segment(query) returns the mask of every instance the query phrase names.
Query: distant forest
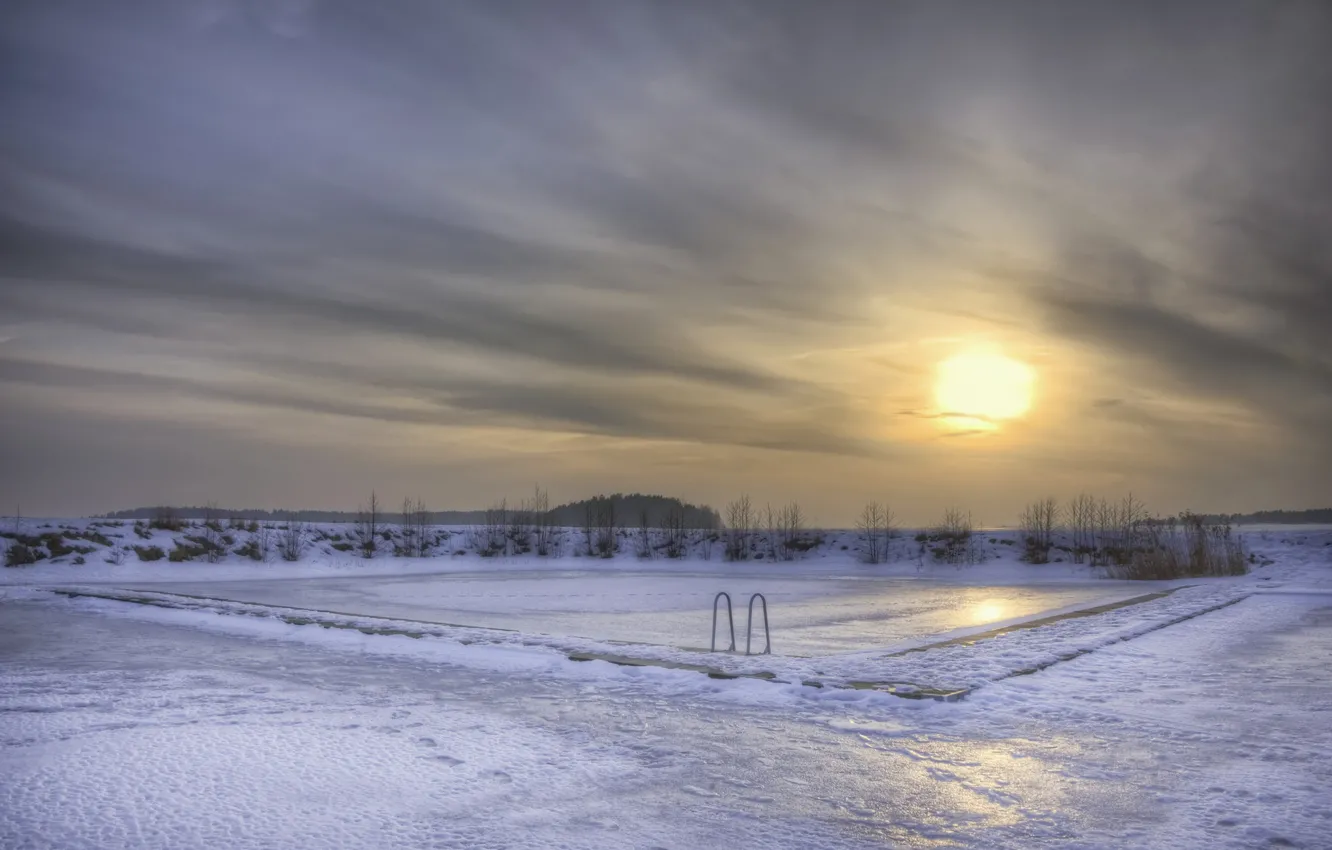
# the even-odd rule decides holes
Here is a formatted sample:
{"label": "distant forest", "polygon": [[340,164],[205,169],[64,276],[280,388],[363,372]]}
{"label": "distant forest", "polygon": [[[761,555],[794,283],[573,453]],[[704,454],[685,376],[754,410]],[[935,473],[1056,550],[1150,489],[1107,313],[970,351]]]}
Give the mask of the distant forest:
{"label": "distant forest", "polygon": [[[683,513],[685,528],[719,529],[723,527],[721,516],[711,506],[690,504],[674,498],[655,495],[618,493],[560,505],[550,510],[551,523],[556,526],[582,527],[608,500],[613,507],[616,526],[624,527],[639,526],[645,514],[649,527],[664,527],[671,510],[679,510]],[[1299,510],[1271,510],[1242,514],[1208,514],[1203,517],[1208,522],[1238,524],[1332,524],[1332,508]],[[212,508],[210,514],[217,517],[280,521],[290,518],[309,523],[355,523],[358,514],[354,511],[274,510]],[[436,525],[467,526],[486,524],[487,510],[428,512],[429,523]],[[108,519],[151,520],[165,509],[159,506],[134,508],[105,514]],[[210,513],[207,507],[170,507],[171,512],[181,519],[203,519]],[[394,510],[383,510],[384,522],[402,522],[402,516]],[[517,502],[506,505],[508,510],[520,510],[522,506]]]}
{"label": "distant forest", "polygon": [[[622,527],[639,525],[645,516],[650,527],[663,527],[672,510],[681,511],[687,528],[721,528],[721,517],[716,510],[706,505],[698,506],[670,497],[656,495],[616,493],[556,506],[549,511],[552,524],[557,526],[580,527],[597,511],[609,502],[614,511],[616,523]],[[236,509],[193,506],[151,506],[111,512],[104,515],[106,519],[151,520],[167,510],[180,519],[202,519],[210,517],[281,521],[289,519],[310,523],[348,523],[357,521],[358,511]],[[429,524],[458,526],[479,525],[487,522],[487,510],[428,512]],[[403,522],[401,514],[393,510],[383,510],[383,520],[389,522]],[[508,510],[519,510],[523,507],[517,502],[506,505]]]}
{"label": "distant forest", "polygon": [[1232,524],[1332,524],[1332,508],[1290,511],[1282,510],[1261,511],[1245,514],[1227,514],[1209,515],[1205,518],[1210,522],[1228,522]]}

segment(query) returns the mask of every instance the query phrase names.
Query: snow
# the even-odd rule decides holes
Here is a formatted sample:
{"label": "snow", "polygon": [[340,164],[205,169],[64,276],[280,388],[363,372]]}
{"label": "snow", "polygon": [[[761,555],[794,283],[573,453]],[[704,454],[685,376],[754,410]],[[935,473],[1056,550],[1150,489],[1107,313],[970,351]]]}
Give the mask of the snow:
{"label": "snow", "polygon": [[[0,573],[0,848],[229,847],[1016,847],[1332,847],[1332,532],[1262,529],[1250,541],[1267,563],[1245,578],[1122,585],[1056,563],[1044,571],[1000,558],[958,570],[901,562],[871,569],[837,554],[792,564],[689,563],[448,559],[246,564],[39,565]],[[689,651],[706,639],[712,592],[732,590],[743,647],[743,598],[752,588],[769,593],[776,656],[750,657]],[[576,651],[614,653],[774,674],[779,681],[714,679],[686,670],[572,661]],[[971,688],[964,700],[945,704],[839,687],[856,680]],[[158,600],[164,607],[52,593],[57,587]],[[1087,616],[1049,617],[1147,593],[1154,598]],[[615,643],[634,623],[656,642],[631,646]]]}

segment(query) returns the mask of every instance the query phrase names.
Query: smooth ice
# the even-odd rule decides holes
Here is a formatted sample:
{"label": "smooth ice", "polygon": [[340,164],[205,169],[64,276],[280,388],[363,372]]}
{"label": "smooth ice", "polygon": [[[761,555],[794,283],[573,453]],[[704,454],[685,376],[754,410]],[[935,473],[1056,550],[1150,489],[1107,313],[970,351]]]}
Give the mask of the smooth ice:
{"label": "smooth ice", "polygon": [[750,594],[763,593],[768,602],[775,652],[792,655],[817,655],[897,645],[927,636],[1027,617],[1049,610],[1098,604],[1141,594],[1143,588],[1120,582],[1051,583],[1021,586],[964,584],[929,579],[826,576],[764,578],[751,571],[729,571],[720,565],[710,571],[666,574],[629,568],[615,572],[560,571],[345,577],[295,580],[139,583],[135,587],[238,601],[463,625],[511,629],[531,633],[690,647],[708,647],[715,593],[726,590],[733,600],[737,639],[743,648]]}

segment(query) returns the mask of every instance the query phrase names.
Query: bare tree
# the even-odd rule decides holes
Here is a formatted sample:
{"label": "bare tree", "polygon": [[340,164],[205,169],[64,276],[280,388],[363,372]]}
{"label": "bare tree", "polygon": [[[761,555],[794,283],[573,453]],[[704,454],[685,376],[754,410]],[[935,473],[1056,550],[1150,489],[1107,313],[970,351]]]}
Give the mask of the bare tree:
{"label": "bare tree", "polygon": [[1094,510],[1094,532],[1091,544],[1091,558],[1094,565],[1126,564],[1133,556],[1134,551],[1142,544],[1142,526],[1147,518],[1145,506],[1131,494],[1116,502],[1103,498],[1096,502]]}
{"label": "bare tree", "polygon": [[684,510],[678,503],[670,507],[665,519],[663,550],[668,558],[677,559],[684,557],[688,547],[688,533]]}
{"label": "bare tree", "polygon": [[403,557],[416,557],[417,547],[414,538],[414,529],[410,519],[413,503],[411,497],[404,497],[401,508],[400,517],[400,542],[394,548],[394,554]]}
{"label": "bare tree", "polygon": [[587,500],[584,504],[584,511],[582,533],[584,541],[585,554],[590,557],[595,554],[595,547],[594,532],[597,522],[597,509],[594,500]]}
{"label": "bare tree", "polygon": [[1141,541],[1142,528],[1148,517],[1146,506],[1131,493],[1122,499],[1119,506],[1119,533],[1121,550],[1120,559],[1123,563],[1131,558],[1133,553],[1138,547]]}
{"label": "bare tree", "polygon": [[197,541],[204,550],[205,557],[211,564],[220,561],[225,551],[222,540],[223,534],[220,514],[215,503],[210,501],[205,506],[203,510],[203,522],[201,534]]}
{"label": "bare tree", "polygon": [[1024,547],[1024,558],[1031,563],[1036,564],[1048,563],[1050,550],[1053,546],[1058,514],[1058,501],[1053,497],[1046,498],[1029,504],[1024,508],[1020,520],[1021,531]]}
{"label": "bare tree", "polygon": [[886,508],[875,500],[866,504],[856,522],[856,528],[860,545],[860,559],[867,564],[878,564],[885,560],[887,547],[888,523]]}
{"label": "bare tree", "polygon": [[273,545],[271,529],[266,522],[257,526],[257,530],[252,533],[250,544],[254,559],[266,563],[271,560],[273,553]]}
{"label": "bare tree", "polygon": [[410,498],[405,498],[402,505],[401,544],[394,552],[403,556],[419,558],[425,557],[430,546],[428,533],[429,521],[429,513],[422,499],[418,497],[414,500]]}
{"label": "bare tree", "polygon": [[756,527],[754,531],[756,557],[776,560],[778,543],[777,514],[769,501],[760,509],[756,509]]}
{"label": "bare tree", "polygon": [[724,555],[727,561],[737,561],[748,560],[750,553],[750,542],[756,519],[749,494],[742,494],[739,498],[727,505],[725,525],[726,531]]}
{"label": "bare tree", "polygon": [[594,500],[595,504],[596,535],[595,539],[596,553],[600,558],[613,558],[618,547],[618,524],[615,506],[614,497],[600,497]]}
{"label": "bare tree", "polygon": [[531,550],[532,511],[528,502],[522,500],[513,508],[507,511],[505,532],[506,544],[506,550],[508,554],[522,554]]}
{"label": "bare tree", "polygon": [[700,557],[705,561],[711,561],[716,542],[717,544],[719,537],[717,532],[711,529],[698,529],[696,546]]}
{"label": "bare tree", "polygon": [[651,525],[648,510],[644,507],[639,514],[639,520],[635,542],[636,555],[641,559],[649,560],[653,558],[655,551],[653,529]]}
{"label": "bare tree", "polygon": [[356,523],[356,532],[362,557],[369,559],[373,558],[377,550],[381,523],[381,508],[376,492],[372,490],[368,504],[360,507]]}
{"label": "bare tree", "polygon": [[1096,501],[1091,495],[1083,493],[1071,499],[1065,509],[1065,521],[1070,534],[1074,563],[1081,563],[1094,553],[1095,547],[1095,531]]}
{"label": "bare tree", "polygon": [[777,556],[782,560],[790,561],[795,559],[799,553],[799,537],[803,520],[801,515],[801,511],[797,503],[791,501],[779,510],[777,518],[777,529],[778,543]]}
{"label": "bare tree", "polygon": [[296,519],[295,514],[288,514],[284,525],[280,527],[278,538],[278,552],[285,561],[294,562],[301,558],[307,545],[304,523]]}
{"label": "bare tree", "polygon": [[472,528],[470,546],[483,557],[493,557],[504,554],[507,549],[507,533],[509,525],[507,499],[502,499],[484,512],[483,522],[481,526]]}
{"label": "bare tree", "polygon": [[560,546],[559,531],[555,525],[551,510],[548,492],[537,485],[530,507],[534,525],[534,541],[536,552],[541,557],[558,555]]}
{"label": "bare tree", "polygon": [[1091,562],[1095,565],[1104,565],[1108,562],[1109,554],[1115,547],[1116,514],[1114,505],[1102,496],[1095,504],[1093,515],[1093,528]]}

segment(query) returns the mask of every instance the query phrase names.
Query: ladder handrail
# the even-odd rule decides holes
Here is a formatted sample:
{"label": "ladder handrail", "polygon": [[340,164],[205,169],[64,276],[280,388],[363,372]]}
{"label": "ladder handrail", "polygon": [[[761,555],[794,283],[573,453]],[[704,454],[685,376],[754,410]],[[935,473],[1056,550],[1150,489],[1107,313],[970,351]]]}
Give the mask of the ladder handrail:
{"label": "ladder handrail", "polygon": [[711,652],[716,652],[716,635],[718,606],[721,599],[725,596],[727,607],[728,618],[730,629],[730,645],[727,651],[734,652],[736,647],[734,623],[731,596],[724,591],[718,593],[714,599],[712,623]]}
{"label": "ladder handrail", "polygon": [[771,654],[770,634],[766,598],[760,593],[754,593],[749,600],[746,642],[746,655],[751,655],[751,643],[753,619],[753,606],[756,599],[761,601],[764,625],[765,639],[765,648],[761,654]]}

